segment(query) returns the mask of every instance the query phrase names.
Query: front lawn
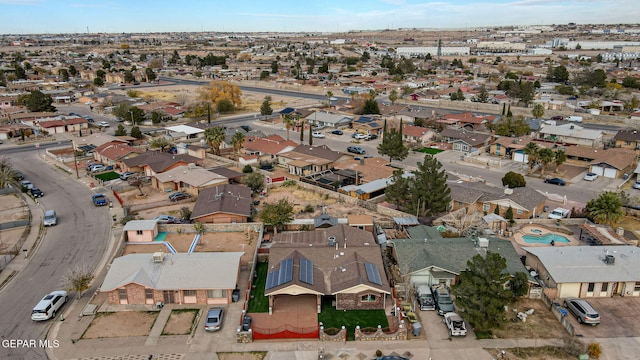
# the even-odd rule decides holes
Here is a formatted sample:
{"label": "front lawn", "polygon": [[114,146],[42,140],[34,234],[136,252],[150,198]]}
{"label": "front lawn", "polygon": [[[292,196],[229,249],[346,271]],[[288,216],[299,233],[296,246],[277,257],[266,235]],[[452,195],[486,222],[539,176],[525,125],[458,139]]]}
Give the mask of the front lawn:
{"label": "front lawn", "polygon": [[435,155],[439,153],[444,151],[444,150],[433,148],[424,147],[416,151],[427,154]]}
{"label": "front lawn", "polygon": [[325,329],[330,328],[336,328],[340,329],[342,326],[346,326],[348,340],[354,340],[354,333],[355,327],[359,325],[361,329],[368,328],[376,328],[379,324],[383,329],[388,327],[388,321],[384,310],[337,310],[332,306],[330,297],[323,297],[322,306],[322,310],[318,317],[318,321],[322,323]]}
{"label": "front lawn", "polygon": [[115,173],[117,172],[109,171],[111,172],[102,173],[95,176],[98,179],[104,182],[112,180],[117,179],[119,178],[119,174]]}
{"label": "front lawn", "polygon": [[251,295],[248,306],[248,312],[252,313],[268,312],[268,297],[265,296],[264,293],[268,268],[268,263],[264,262],[261,262],[256,265],[256,271],[257,277],[254,277],[251,291]]}

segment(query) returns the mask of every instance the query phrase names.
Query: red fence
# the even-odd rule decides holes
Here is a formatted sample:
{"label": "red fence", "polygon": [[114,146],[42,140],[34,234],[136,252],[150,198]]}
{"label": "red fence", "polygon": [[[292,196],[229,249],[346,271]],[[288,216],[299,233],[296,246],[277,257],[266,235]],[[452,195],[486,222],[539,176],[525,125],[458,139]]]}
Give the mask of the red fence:
{"label": "red fence", "polygon": [[319,326],[302,328],[288,325],[284,325],[277,328],[267,329],[253,326],[253,339],[256,340],[283,339],[296,339],[300,338],[315,339],[319,338]]}
{"label": "red fence", "polygon": [[119,195],[114,189],[112,192],[115,197],[120,204],[122,207],[123,205],[123,201],[121,197]]}

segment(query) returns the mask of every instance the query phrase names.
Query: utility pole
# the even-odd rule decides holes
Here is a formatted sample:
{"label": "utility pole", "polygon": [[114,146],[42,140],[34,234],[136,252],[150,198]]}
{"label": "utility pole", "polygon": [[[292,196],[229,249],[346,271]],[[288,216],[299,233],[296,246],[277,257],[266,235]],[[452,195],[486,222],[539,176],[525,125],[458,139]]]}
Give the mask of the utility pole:
{"label": "utility pole", "polygon": [[74,159],[74,163],[76,172],[76,178],[79,179],[79,174],[77,157],[76,152],[75,145],[73,140],[72,138],[71,142]]}

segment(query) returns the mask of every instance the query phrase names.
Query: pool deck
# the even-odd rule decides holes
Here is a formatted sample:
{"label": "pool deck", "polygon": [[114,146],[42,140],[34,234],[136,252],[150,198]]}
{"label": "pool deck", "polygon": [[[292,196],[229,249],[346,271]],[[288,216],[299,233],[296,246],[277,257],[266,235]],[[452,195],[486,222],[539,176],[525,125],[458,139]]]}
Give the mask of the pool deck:
{"label": "pool deck", "polygon": [[[521,225],[520,229],[514,231],[513,237],[518,253],[525,253],[519,248],[524,247],[558,246],[573,246],[580,245],[580,243],[576,237],[568,234],[563,231],[554,231],[553,227],[534,224]],[[556,242],[555,245],[540,243],[526,243],[523,238],[524,235],[542,236],[549,234],[555,234],[560,235],[568,239],[570,242]]]}

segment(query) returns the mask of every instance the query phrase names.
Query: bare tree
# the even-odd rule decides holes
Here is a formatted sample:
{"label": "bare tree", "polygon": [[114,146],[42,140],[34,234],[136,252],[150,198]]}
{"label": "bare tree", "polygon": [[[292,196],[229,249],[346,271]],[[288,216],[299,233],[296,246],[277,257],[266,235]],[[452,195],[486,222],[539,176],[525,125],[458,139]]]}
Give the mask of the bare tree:
{"label": "bare tree", "polygon": [[82,297],[83,293],[89,288],[91,283],[95,276],[92,269],[86,264],[80,264],[73,268],[68,270],[62,277],[62,287],[66,290],[70,292],[74,292],[78,293],[78,299]]}
{"label": "bare tree", "polygon": [[440,218],[443,223],[452,227],[456,228],[459,234],[465,236],[471,235],[469,232],[482,227],[482,213],[478,211],[477,205],[472,205],[470,206],[447,214]]}

